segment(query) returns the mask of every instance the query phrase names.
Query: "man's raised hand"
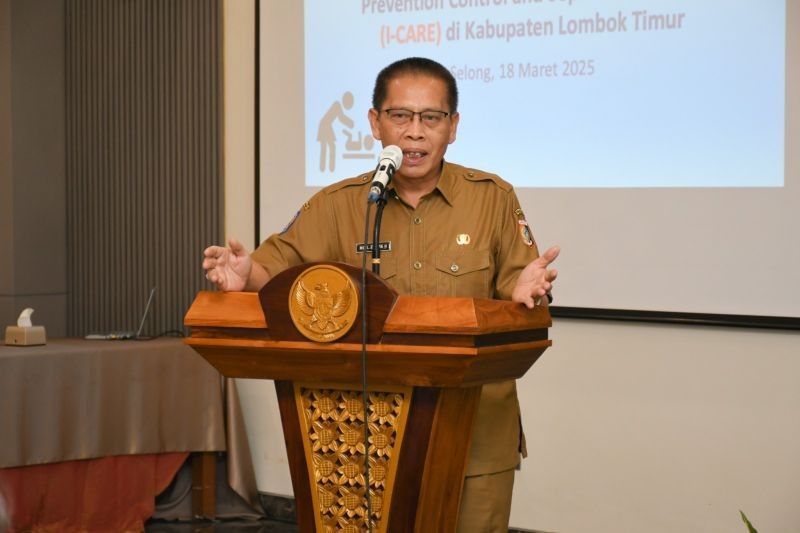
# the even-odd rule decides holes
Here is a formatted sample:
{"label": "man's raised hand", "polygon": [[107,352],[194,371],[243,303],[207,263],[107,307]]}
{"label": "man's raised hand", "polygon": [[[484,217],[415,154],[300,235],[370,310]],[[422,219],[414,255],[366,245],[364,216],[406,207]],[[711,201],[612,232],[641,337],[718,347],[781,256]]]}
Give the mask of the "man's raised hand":
{"label": "man's raised hand", "polygon": [[235,239],[230,239],[228,248],[217,246],[210,246],[204,250],[202,266],[206,273],[206,278],[218,288],[224,291],[240,291],[245,290],[249,280],[253,266],[252,260],[243,245]]}
{"label": "man's raised hand", "polygon": [[548,270],[549,265],[558,257],[560,251],[560,247],[554,246],[547,250],[539,257],[530,263],[523,269],[518,278],[515,286],[512,292],[512,301],[525,304],[531,310],[540,299],[550,292],[553,282],[557,276],[557,270],[553,269]]}

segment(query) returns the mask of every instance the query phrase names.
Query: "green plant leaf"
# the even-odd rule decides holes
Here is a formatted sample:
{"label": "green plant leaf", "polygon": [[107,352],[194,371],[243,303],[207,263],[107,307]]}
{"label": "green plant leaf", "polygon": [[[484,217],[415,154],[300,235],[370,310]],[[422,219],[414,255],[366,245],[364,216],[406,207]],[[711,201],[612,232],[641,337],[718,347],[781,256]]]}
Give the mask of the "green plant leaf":
{"label": "green plant leaf", "polygon": [[749,531],[749,533],[757,533],[757,531],[752,525],[744,513],[740,510],[740,514],[743,521],[746,525]]}

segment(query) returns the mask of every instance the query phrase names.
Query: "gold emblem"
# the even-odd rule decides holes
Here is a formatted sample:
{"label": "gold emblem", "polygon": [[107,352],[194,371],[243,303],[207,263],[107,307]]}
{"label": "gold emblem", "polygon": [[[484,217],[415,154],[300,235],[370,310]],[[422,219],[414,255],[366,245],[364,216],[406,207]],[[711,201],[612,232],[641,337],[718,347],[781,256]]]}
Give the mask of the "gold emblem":
{"label": "gold emblem", "polygon": [[467,234],[461,234],[457,235],[456,240],[457,244],[461,246],[468,245],[470,242],[470,236]]}
{"label": "gold emblem", "polygon": [[294,282],[289,294],[289,312],[294,325],[302,335],[311,340],[319,342],[332,342],[344,336],[353,325],[359,308],[357,293],[348,275],[339,268],[328,265],[320,265],[305,270]]}

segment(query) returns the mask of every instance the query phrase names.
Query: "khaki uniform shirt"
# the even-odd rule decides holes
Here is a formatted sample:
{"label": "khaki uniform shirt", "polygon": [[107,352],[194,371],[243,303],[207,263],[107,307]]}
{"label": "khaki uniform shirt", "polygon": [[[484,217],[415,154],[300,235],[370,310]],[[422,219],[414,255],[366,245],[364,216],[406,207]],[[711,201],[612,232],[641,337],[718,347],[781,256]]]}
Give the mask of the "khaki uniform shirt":
{"label": "khaki uniform shirt", "polygon": [[[445,162],[436,190],[421,199],[416,209],[401,201],[390,184],[389,199],[383,213],[380,241],[391,243],[391,250],[381,252],[381,277],[401,294],[425,296],[474,297],[509,299],[520,271],[539,255],[511,185],[494,175]],[[252,258],[274,276],[288,267],[308,262],[323,261],[343,262],[360,268],[362,259],[356,245],[363,242],[367,194],[372,176],[372,172],[325,187],[304,204],[295,219],[284,232],[272,236],[253,252]],[[487,474],[515,468],[522,452],[519,407],[514,380],[483,386],[474,429],[467,475]]]}

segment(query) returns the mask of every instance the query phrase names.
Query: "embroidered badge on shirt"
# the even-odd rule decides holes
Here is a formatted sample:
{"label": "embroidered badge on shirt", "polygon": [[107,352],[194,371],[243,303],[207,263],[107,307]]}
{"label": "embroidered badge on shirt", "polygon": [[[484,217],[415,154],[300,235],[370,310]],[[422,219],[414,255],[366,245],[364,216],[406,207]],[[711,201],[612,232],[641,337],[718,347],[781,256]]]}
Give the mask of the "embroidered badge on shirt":
{"label": "embroidered badge on shirt", "polygon": [[535,242],[531,231],[528,224],[523,218],[518,221],[520,228],[520,234],[523,241],[527,246],[532,247]]}
{"label": "embroidered badge on shirt", "polygon": [[458,234],[456,238],[457,245],[462,246],[468,245],[470,242],[470,236],[467,234]]}

